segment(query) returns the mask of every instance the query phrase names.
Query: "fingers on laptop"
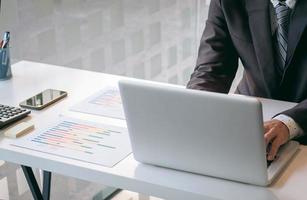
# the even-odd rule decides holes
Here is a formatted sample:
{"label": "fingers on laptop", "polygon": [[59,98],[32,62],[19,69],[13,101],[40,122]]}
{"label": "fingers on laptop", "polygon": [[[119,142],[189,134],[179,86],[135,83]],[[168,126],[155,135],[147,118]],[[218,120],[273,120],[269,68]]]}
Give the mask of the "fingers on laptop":
{"label": "fingers on laptop", "polygon": [[268,132],[271,128],[271,123],[268,121],[264,123],[264,134]]}
{"label": "fingers on laptop", "polygon": [[283,143],[284,142],[280,141],[277,137],[273,142],[270,150],[268,154],[268,158],[267,159],[271,161],[272,160],[274,160],[277,154],[278,150]]}
{"label": "fingers on laptop", "polygon": [[266,144],[266,145],[271,144],[271,146],[268,153],[268,160],[274,160],[275,157],[281,145],[285,144],[288,140],[289,136],[289,131],[287,127],[283,123],[278,120],[270,120],[264,124],[265,135],[264,136]]}
{"label": "fingers on laptop", "polygon": [[276,136],[277,138],[277,133],[275,129],[273,128],[269,129],[268,131],[266,131],[264,136],[266,145],[267,145],[272,142],[272,141]]}

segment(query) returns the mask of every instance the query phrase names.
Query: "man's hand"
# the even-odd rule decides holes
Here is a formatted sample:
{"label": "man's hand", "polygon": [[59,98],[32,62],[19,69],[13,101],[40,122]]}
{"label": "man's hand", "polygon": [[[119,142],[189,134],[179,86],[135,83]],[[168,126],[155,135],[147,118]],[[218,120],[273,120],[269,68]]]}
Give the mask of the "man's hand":
{"label": "man's hand", "polygon": [[275,157],[280,146],[284,144],[289,140],[289,136],[290,136],[288,127],[282,122],[278,120],[274,119],[264,123],[264,136],[266,144],[267,145],[271,143],[271,147],[269,153],[268,151],[268,155],[267,159],[270,160],[274,160]]}

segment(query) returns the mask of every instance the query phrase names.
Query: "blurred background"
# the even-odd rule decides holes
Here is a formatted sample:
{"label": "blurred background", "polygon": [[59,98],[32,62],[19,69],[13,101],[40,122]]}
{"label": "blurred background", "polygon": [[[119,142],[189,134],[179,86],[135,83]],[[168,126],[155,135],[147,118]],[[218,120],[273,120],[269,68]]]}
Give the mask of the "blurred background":
{"label": "blurred background", "polygon": [[[11,54],[13,63],[23,60],[40,62],[87,70],[114,74],[184,85],[187,83],[195,66],[200,38],[203,30],[208,12],[209,0],[2,0],[0,19],[0,29],[2,33],[8,29],[11,33]],[[104,199],[105,186],[65,177],[55,174],[52,181],[52,190],[51,199]],[[10,163],[0,162],[0,199],[32,199],[31,195],[25,181],[20,167]],[[128,191],[123,191],[112,199],[147,200],[151,198]],[[37,179],[40,175],[36,170]],[[234,86],[238,82],[236,78]]]}
{"label": "blurred background", "polygon": [[185,84],[194,68],[198,45],[207,14],[209,1],[205,0],[86,0],[2,0],[2,8],[0,22],[0,31],[10,30],[12,34],[11,51],[13,62],[17,62],[21,60],[28,60],[95,71],[180,84]]}

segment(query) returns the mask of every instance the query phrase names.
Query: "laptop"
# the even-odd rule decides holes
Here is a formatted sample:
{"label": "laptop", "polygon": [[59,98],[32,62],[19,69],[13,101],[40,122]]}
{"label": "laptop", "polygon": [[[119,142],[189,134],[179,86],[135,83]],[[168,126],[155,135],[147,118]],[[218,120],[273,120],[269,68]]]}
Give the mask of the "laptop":
{"label": "laptop", "polygon": [[299,146],[297,142],[291,141],[281,147],[275,160],[269,166],[266,157],[266,148],[264,138],[262,104],[258,99],[240,95],[230,95],[186,89],[179,86],[140,80],[120,80],[119,85],[134,157],[138,162],[209,176],[262,186],[267,186],[275,179],[295,154]]}

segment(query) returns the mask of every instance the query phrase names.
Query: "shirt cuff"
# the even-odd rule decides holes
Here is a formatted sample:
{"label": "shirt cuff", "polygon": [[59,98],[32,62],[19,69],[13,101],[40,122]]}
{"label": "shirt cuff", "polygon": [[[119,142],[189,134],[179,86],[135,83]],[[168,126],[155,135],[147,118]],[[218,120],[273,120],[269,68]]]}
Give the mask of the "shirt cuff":
{"label": "shirt cuff", "polygon": [[301,127],[290,117],[286,115],[282,114],[276,116],[272,119],[274,119],[278,120],[282,122],[288,127],[289,131],[289,138],[290,140],[297,137],[302,136],[304,133]]}

